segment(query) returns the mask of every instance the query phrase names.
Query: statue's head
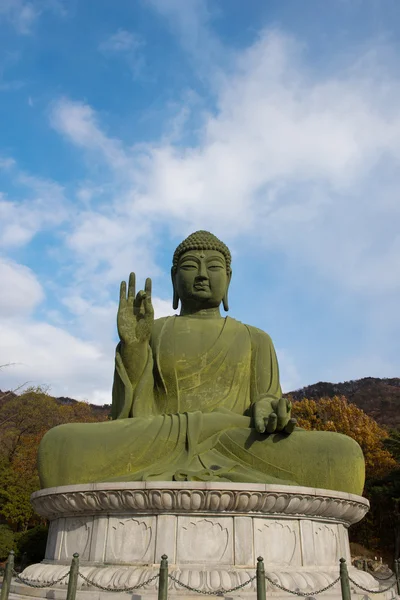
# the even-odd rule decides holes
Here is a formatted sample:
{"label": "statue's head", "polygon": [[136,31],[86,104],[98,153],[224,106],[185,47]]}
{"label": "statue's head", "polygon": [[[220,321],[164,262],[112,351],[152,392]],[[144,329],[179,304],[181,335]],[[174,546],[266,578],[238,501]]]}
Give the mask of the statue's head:
{"label": "statue's head", "polygon": [[197,231],[186,238],[176,249],[173,258],[173,264],[171,272],[174,291],[173,308],[177,310],[180,299],[183,307],[210,308],[218,307],[222,301],[226,312],[228,308],[228,289],[231,277],[231,254],[227,246],[214,235],[206,231]]}

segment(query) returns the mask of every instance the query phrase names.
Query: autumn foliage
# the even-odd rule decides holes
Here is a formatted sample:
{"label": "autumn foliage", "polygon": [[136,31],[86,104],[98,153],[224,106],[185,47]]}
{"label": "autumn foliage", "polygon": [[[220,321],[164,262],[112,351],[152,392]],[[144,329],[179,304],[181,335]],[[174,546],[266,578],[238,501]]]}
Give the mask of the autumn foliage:
{"label": "autumn foliage", "polygon": [[79,422],[91,422],[107,419],[103,414],[95,414],[89,404],[82,402],[74,402],[68,405],[62,405],[40,388],[31,388],[18,396],[11,394],[0,399],[0,516],[16,531],[25,531],[30,527],[39,523],[40,519],[34,514],[29,500],[31,493],[39,488],[39,481],[36,463],[39,443],[46,431],[53,427],[64,423]]}
{"label": "autumn foliage", "polygon": [[384,441],[389,437],[387,431],[378,425],[376,421],[353,403],[349,403],[344,396],[336,396],[332,398],[323,398],[316,400],[305,399],[293,402],[293,415],[297,418],[299,426],[305,429],[337,432],[347,435],[357,441],[363,450],[366,464],[366,475],[367,479],[383,477],[396,467],[396,461],[384,445]]}

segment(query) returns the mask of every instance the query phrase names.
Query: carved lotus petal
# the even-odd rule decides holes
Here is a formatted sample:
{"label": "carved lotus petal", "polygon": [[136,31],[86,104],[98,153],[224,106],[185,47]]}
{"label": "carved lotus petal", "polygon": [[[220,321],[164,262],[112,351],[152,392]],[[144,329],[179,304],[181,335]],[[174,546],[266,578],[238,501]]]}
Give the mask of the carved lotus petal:
{"label": "carved lotus petal", "polygon": [[209,509],[213,511],[219,510],[220,509],[221,501],[221,493],[218,491],[212,491],[209,495]]}
{"label": "carved lotus petal", "polygon": [[221,579],[220,574],[218,571],[214,570],[210,572],[210,580],[209,578],[210,584],[210,589],[213,590],[218,590],[221,586]]}
{"label": "carved lotus petal", "polygon": [[200,588],[202,584],[202,574],[200,571],[196,570],[191,570],[189,578],[188,576],[189,584],[189,585],[196,588]]}
{"label": "carved lotus petal", "polygon": [[275,511],[276,499],[276,495],[274,494],[268,494],[263,508],[263,512],[273,512]]}
{"label": "carved lotus petal", "polygon": [[283,494],[276,497],[276,502],[273,510],[278,513],[283,512],[286,508],[290,498],[288,495],[283,495]]}
{"label": "carved lotus petal", "polygon": [[199,510],[202,505],[204,500],[204,496],[202,492],[197,491],[193,491],[190,498],[190,508],[194,510]]}
{"label": "carved lotus petal", "polygon": [[192,492],[189,490],[183,490],[179,493],[178,500],[178,507],[186,511],[191,509],[191,500]]}
{"label": "carved lotus petal", "polygon": [[301,513],[301,508],[302,500],[299,496],[295,496],[289,498],[288,504],[285,512],[291,514]]}
{"label": "carved lotus petal", "polygon": [[98,495],[97,495],[93,493],[86,493],[85,498],[81,498],[82,505],[86,505],[84,504],[86,503],[88,507],[93,509],[95,510],[99,510],[99,508]]}

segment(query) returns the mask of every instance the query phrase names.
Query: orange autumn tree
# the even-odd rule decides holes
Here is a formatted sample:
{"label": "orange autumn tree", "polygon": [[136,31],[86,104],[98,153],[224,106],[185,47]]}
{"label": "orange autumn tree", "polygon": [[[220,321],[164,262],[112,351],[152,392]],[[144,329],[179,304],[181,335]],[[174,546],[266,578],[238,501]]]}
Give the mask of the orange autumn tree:
{"label": "orange autumn tree", "polygon": [[297,418],[299,427],[309,430],[316,430],[337,432],[347,435],[357,441],[363,450],[366,464],[366,475],[367,479],[383,477],[396,467],[396,461],[383,444],[384,440],[388,438],[388,433],[371,417],[353,403],[349,403],[344,396],[336,396],[332,398],[323,398],[316,400],[305,399],[298,401],[293,401],[292,415]]}
{"label": "orange autumn tree", "polygon": [[108,419],[105,413],[95,413],[90,405],[84,402],[74,402],[70,404],[62,405],[41,388],[31,388],[19,395],[11,394],[0,401],[0,518],[6,521],[14,530],[23,531],[40,521],[34,513],[30,503],[30,494],[39,488],[39,479],[36,465],[38,446],[43,436],[50,428],[64,423],[79,422],[94,422]]}

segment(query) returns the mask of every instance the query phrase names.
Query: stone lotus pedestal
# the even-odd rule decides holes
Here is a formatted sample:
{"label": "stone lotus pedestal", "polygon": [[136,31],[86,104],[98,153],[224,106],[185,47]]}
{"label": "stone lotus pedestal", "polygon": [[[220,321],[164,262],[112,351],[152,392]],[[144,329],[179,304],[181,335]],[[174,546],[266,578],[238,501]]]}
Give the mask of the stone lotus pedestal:
{"label": "stone lotus pedestal", "polygon": [[[258,555],[264,557],[266,574],[276,582],[291,589],[311,593],[328,585],[338,577],[340,556],[347,559],[351,577],[366,588],[379,589],[377,582],[368,574],[351,567],[347,527],[363,518],[369,507],[368,501],[362,497],[328,490],[276,485],[224,483],[176,483],[149,482],[145,483],[112,483],[66,486],[41,490],[32,496],[33,505],[37,513],[51,520],[45,560],[24,570],[22,577],[40,583],[57,580],[68,571],[73,554],[78,551],[80,558],[80,572],[100,586],[114,589],[133,586],[157,574],[161,555],[168,555],[171,574],[184,583],[205,592],[215,592],[221,588],[228,589],[244,582],[254,575]],[[66,579],[52,588],[34,589],[22,584],[13,584],[12,592],[21,596],[31,595],[57,599],[66,596]],[[115,594],[92,587],[79,577],[77,597],[89,600],[115,598]],[[129,594],[133,598],[155,598],[157,594],[157,580],[150,584]],[[169,597],[200,597],[169,580]],[[230,597],[255,597],[255,580],[251,585],[225,596]],[[290,596],[267,582],[267,595],[278,598]],[[340,582],[322,595],[340,599]],[[360,598],[366,595],[357,589]],[[394,597],[391,591],[386,597]]]}

